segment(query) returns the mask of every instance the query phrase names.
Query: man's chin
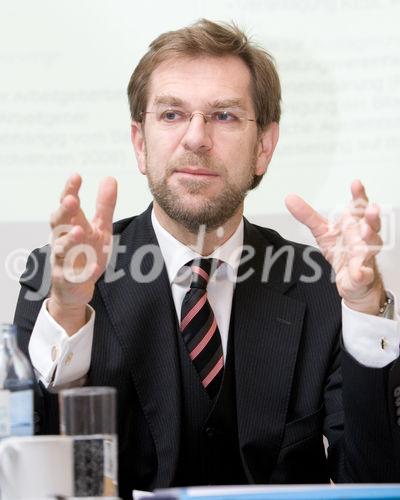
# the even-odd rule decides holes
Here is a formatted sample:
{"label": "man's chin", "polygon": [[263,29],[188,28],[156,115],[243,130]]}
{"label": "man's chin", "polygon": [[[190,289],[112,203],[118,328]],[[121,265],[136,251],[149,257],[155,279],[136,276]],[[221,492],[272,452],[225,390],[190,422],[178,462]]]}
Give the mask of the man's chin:
{"label": "man's chin", "polygon": [[[195,187],[193,183],[182,185],[181,183],[169,182],[166,184],[149,183],[154,199],[167,216],[193,233],[198,233],[199,229],[209,231],[214,230],[224,225],[236,212],[242,204],[246,193],[231,189],[227,186],[223,189],[219,185],[202,182]],[[192,187],[194,192],[191,192]]]}
{"label": "man's chin", "polygon": [[159,203],[161,207],[168,216],[183,226],[192,233],[196,234],[200,231],[204,231],[209,232],[215,230],[224,225],[232,214],[224,207],[210,200],[206,203],[203,197],[201,203],[197,200],[185,200],[180,198],[178,203]]}
{"label": "man's chin", "polygon": [[191,212],[198,213],[200,214],[206,210],[210,207],[218,204],[218,192],[211,192],[213,193],[205,192],[186,192],[176,192],[175,194],[176,198],[180,205],[185,207],[185,209]]}
{"label": "man's chin", "polygon": [[192,203],[197,201],[195,200],[211,200],[216,197],[220,194],[221,187],[217,181],[218,177],[214,177],[214,181],[209,179],[203,180],[204,179],[196,180],[182,180],[176,184],[170,186],[170,191],[181,198],[185,198]]}

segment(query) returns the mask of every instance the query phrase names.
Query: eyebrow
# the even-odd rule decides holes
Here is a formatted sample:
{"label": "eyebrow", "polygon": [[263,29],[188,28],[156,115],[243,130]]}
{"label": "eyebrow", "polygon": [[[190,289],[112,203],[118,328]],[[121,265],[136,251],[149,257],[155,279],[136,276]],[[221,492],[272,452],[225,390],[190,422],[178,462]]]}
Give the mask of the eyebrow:
{"label": "eyebrow", "polygon": [[233,98],[229,99],[218,99],[210,103],[210,107],[218,109],[229,108],[242,108],[244,107],[243,102],[240,98]]}
{"label": "eyebrow", "polygon": [[[238,98],[232,98],[228,99],[217,99],[213,101],[208,103],[208,107],[213,109],[236,108],[244,108],[242,99]],[[176,96],[170,95],[160,95],[155,97],[154,105],[158,105],[177,106],[184,107],[188,104],[180,98]]]}
{"label": "eyebrow", "polygon": [[161,95],[156,97],[153,104],[157,105],[161,105],[178,106],[182,106],[185,104],[183,100],[175,96],[171,95]]}

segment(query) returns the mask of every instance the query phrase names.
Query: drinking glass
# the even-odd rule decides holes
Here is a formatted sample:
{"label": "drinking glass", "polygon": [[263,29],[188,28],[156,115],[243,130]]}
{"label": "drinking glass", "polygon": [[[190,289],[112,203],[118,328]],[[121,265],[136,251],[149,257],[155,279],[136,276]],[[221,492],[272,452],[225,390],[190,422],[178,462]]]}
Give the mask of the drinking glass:
{"label": "drinking glass", "polygon": [[116,424],[116,389],[109,387],[83,387],[79,388],[61,390],[59,395],[60,409],[60,426],[61,434],[73,437],[74,477],[74,494],[78,497],[114,497],[118,496],[117,477],[117,447]]}

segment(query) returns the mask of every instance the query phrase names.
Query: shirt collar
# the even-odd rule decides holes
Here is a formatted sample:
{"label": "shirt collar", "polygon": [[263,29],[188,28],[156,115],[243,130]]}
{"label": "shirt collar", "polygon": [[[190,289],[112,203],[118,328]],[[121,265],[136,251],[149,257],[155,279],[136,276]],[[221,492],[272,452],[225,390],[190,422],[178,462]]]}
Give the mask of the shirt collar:
{"label": "shirt collar", "polygon": [[[151,215],[151,220],[166,267],[170,283],[172,284],[181,268],[188,262],[193,259],[201,257],[199,254],[179,241],[161,226],[155,214],[153,209]],[[214,252],[206,257],[217,258],[226,264],[220,266],[217,271],[223,272],[227,272],[226,265],[229,265],[234,276],[236,277],[240,261],[242,251],[243,243],[244,225],[242,218],[236,230],[230,238],[222,245],[214,250]]]}

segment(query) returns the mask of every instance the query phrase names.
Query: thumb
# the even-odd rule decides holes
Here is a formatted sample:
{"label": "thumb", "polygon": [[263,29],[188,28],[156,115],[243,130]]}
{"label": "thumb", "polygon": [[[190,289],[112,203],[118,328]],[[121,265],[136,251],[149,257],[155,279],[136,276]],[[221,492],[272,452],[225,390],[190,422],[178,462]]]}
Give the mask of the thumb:
{"label": "thumb", "polygon": [[308,227],[311,231],[316,238],[325,230],[326,224],[326,219],[314,209],[299,196],[295,194],[289,194],[285,199],[285,203],[287,208],[292,215],[300,222]]}

